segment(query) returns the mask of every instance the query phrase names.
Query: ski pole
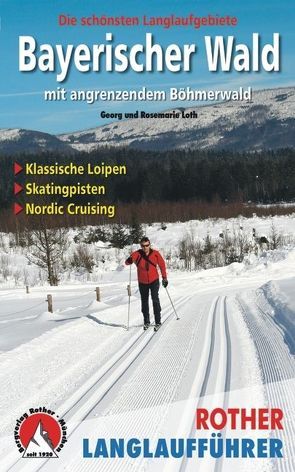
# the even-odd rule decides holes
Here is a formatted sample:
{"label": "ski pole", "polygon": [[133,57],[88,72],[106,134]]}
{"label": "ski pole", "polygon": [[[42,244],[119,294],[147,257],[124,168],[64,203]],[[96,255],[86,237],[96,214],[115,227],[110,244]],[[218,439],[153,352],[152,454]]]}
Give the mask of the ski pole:
{"label": "ski pole", "polygon": [[166,286],[165,289],[166,291],[172,306],[175,314],[176,315],[176,319],[178,320],[180,319],[177,314],[175,307],[173,303],[170,295]]}
{"label": "ski pole", "polygon": [[128,303],[128,317],[127,326],[127,330],[129,330],[130,311],[130,306],[131,290],[131,266],[130,264],[129,277],[129,284],[127,286],[127,290],[129,298]]}

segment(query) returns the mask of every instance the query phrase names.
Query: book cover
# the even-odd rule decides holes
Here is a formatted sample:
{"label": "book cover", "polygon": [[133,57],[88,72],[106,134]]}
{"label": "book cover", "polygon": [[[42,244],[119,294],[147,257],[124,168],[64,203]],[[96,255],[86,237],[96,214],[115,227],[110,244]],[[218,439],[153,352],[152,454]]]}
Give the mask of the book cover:
{"label": "book cover", "polygon": [[1,0],[0,5],[0,394],[0,471],[220,471],[291,472],[295,469],[294,432],[295,317],[294,278],[295,241],[294,204],[295,173],[294,9],[289,1],[236,3],[216,2],[118,2],[107,3],[72,1],[52,2]]}

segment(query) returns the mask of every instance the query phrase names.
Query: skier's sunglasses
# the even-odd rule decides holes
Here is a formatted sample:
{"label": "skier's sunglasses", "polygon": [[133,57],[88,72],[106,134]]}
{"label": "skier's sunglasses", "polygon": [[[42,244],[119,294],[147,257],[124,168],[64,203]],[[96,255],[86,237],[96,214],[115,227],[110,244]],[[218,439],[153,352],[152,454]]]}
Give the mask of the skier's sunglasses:
{"label": "skier's sunglasses", "polygon": [[147,247],[151,246],[150,245],[150,243],[146,243],[148,244],[141,244],[141,246],[142,248]]}

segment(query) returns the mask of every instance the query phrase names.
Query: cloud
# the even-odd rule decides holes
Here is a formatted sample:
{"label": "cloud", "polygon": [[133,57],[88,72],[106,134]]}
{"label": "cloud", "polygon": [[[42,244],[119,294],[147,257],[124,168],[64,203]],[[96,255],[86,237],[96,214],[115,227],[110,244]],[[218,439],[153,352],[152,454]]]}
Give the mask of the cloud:
{"label": "cloud", "polygon": [[0,98],[13,97],[29,96],[38,95],[43,95],[44,93],[44,91],[35,91],[33,92],[18,92],[12,93],[0,94]]}

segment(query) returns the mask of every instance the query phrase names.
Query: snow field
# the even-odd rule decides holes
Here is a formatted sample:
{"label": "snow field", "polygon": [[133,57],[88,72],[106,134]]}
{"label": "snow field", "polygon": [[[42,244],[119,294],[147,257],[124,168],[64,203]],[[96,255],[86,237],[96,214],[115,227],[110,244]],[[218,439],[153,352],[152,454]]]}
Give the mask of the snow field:
{"label": "snow field", "polygon": [[[177,431],[176,437],[180,437],[179,430],[174,424],[174,430],[169,419],[169,413],[175,416],[175,403],[182,397],[184,384],[191,393],[182,404],[182,409],[174,420],[179,427],[180,421],[185,422],[183,431],[191,429],[193,415],[186,413],[187,407],[195,408],[195,400],[202,393],[200,403],[209,408],[217,405],[232,404],[236,391],[224,392],[226,384],[230,386],[231,371],[237,371],[241,357],[250,355],[250,365],[257,365],[252,343],[249,347],[244,343],[242,356],[234,339],[228,339],[234,337],[236,329],[240,330],[244,323],[241,313],[234,304],[235,295],[226,300],[223,289],[215,286],[214,290],[222,294],[212,298],[212,292],[192,295],[198,279],[194,273],[180,277],[176,305],[181,317],[180,321],[174,321],[171,309],[165,303],[164,312],[172,315],[158,333],[139,331],[141,339],[147,338],[139,348],[139,342],[135,342],[136,349],[131,348],[132,359],[119,356],[127,350],[136,334],[136,320],[132,321],[133,338],[129,338],[129,343],[115,354],[113,359],[98,372],[95,380],[93,376],[63,404],[58,409],[63,412],[73,403],[78,402],[78,408],[69,413],[68,423],[74,428],[78,424],[72,421],[84,418],[97,418],[99,423],[95,422],[91,437],[128,437],[136,435],[154,438],[159,436],[164,429],[167,435]],[[102,462],[103,470],[164,470],[162,461],[148,461],[134,462],[127,459],[123,461]],[[117,305],[118,312],[108,327],[104,325],[112,308],[104,307],[93,315],[99,322],[92,321],[101,329],[116,330],[120,329],[120,334],[129,334],[120,327],[120,305]],[[79,456],[72,457],[73,449],[69,449],[72,461],[67,454],[61,464],[61,470],[80,470]],[[116,369],[110,369],[108,377],[101,384],[97,384],[89,397],[85,396],[85,391],[110,365],[114,360]],[[256,378],[256,396],[265,406],[265,398],[262,385],[258,386],[258,378]],[[271,469],[268,460],[257,464],[255,470],[267,471]],[[189,461],[180,467],[178,462],[175,470],[194,470],[192,462]],[[216,466],[211,460],[211,464],[200,463],[206,472]],[[95,461],[89,461],[85,470],[97,470]],[[73,440],[79,435],[79,430],[90,420],[86,420],[74,431]],[[234,348],[233,365],[229,368],[229,355]],[[292,462],[277,470],[292,470]],[[226,460],[225,471],[231,471],[231,462]],[[248,403],[253,406],[253,398],[247,398],[242,405]],[[49,460],[44,470],[52,470],[52,464]],[[13,470],[24,470],[20,462]],[[57,330],[53,330],[43,335],[49,337]],[[70,325],[65,325],[58,329],[69,329]],[[246,312],[247,320],[250,315],[250,307]],[[245,296],[248,303],[250,298],[248,291]],[[259,332],[266,330],[263,323]],[[184,299],[179,299],[181,293],[185,293]],[[233,288],[226,287],[226,291],[232,292]],[[274,360],[277,366],[280,358]],[[246,470],[252,470],[250,463]],[[92,302],[94,311],[97,304]],[[228,318],[228,330],[226,326],[226,318]],[[112,425],[111,430],[108,419],[109,417]],[[196,365],[196,352],[199,361]],[[117,418],[114,425],[112,418]],[[139,301],[134,299],[133,305]],[[250,342],[249,331],[247,341]],[[278,342],[282,344],[282,336]],[[84,318],[78,321],[88,321]],[[239,291],[237,286],[234,290]]]}

